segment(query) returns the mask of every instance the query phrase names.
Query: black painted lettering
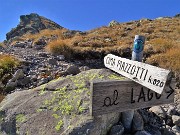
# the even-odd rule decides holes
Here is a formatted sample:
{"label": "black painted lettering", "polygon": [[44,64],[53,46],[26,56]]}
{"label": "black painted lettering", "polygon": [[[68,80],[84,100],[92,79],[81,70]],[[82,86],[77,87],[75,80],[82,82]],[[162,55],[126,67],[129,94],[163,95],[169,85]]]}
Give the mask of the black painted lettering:
{"label": "black painted lettering", "polygon": [[127,71],[128,74],[131,67],[132,63],[131,65],[130,63]]}
{"label": "black painted lettering", "polygon": [[136,67],[138,68],[136,75],[136,77],[137,77],[140,67]]}
{"label": "black painted lettering", "polygon": [[134,89],[132,87],[131,92],[131,103],[135,103],[135,100],[133,98],[133,91]]}
{"label": "black painted lettering", "polygon": [[151,83],[152,83],[151,78],[151,77],[150,75],[148,82]]}
{"label": "black painted lettering", "polygon": [[124,72],[125,62],[124,63],[123,61],[121,70],[123,70]]}
{"label": "black painted lettering", "polygon": [[153,94],[149,88],[148,90],[148,95],[147,93],[148,101],[149,101],[153,98]]}
{"label": "black painted lettering", "polygon": [[[136,72],[136,66],[135,65],[132,66],[131,73],[130,74],[133,75]],[[133,70],[134,70],[134,71]],[[133,71],[133,72],[132,72]]]}
{"label": "black painted lettering", "polygon": [[111,58],[107,57],[106,62],[107,65],[108,63],[109,65],[110,61],[109,59]]}
{"label": "black painted lettering", "polygon": [[115,59],[113,58],[111,58],[111,66],[114,66],[115,64]]}
{"label": "black painted lettering", "polygon": [[126,67],[125,67],[124,71],[127,72],[126,70],[128,66],[128,63],[126,63]]}
{"label": "black painted lettering", "polygon": [[111,101],[110,97],[106,97],[104,100],[104,105],[102,106],[107,106],[105,107],[111,106]]}
{"label": "black painted lettering", "polygon": [[114,90],[113,97],[113,102],[112,102],[110,97],[106,97],[104,100],[103,108],[104,106],[108,107],[113,105],[117,105],[119,102],[116,103],[116,102],[118,98],[118,91],[116,90]]}
{"label": "black painted lettering", "polygon": [[164,86],[164,82],[161,82],[160,85],[160,87],[163,87]]}
{"label": "black painted lettering", "polygon": [[117,68],[118,66],[120,71],[122,67],[121,68],[122,61],[120,60],[118,60]]}
{"label": "black painted lettering", "polygon": [[142,86],[139,97],[138,98],[138,102],[142,99],[143,99],[145,103],[145,94]]}
{"label": "black painted lettering", "polygon": [[140,80],[142,77],[143,73],[145,69],[143,67],[142,69],[142,73],[141,71]]}
{"label": "black painted lettering", "polygon": [[157,80],[158,79],[154,79],[153,81],[153,85],[155,85]]}
{"label": "black painted lettering", "polygon": [[147,69],[144,77],[144,82],[146,80],[146,76],[147,76],[148,71]]}
{"label": "black painted lettering", "polygon": [[116,103],[118,96],[118,91],[116,90],[114,91],[113,100],[113,105],[117,105],[119,102]]}
{"label": "black painted lettering", "polygon": [[156,86],[159,86],[160,82],[160,80],[157,80]]}
{"label": "black painted lettering", "polygon": [[166,93],[169,93],[166,98],[168,99],[174,92],[174,90],[169,84],[170,91],[166,91]]}

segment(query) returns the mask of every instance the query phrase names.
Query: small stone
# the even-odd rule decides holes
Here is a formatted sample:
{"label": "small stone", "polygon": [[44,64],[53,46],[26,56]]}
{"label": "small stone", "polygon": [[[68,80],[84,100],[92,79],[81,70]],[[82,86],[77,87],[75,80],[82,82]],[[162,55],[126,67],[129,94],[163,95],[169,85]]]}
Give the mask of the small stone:
{"label": "small stone", "polygon": [[34,45],[33,48],[37,50],[40,50],[44,48],[44,45]]}
{"label": "small stone", "polygon": [[23,42],[19,42],[13,45],[15,47],[25,48],[26,44]]}
{"label": "small stone", "polygon": [[43,52],[40,52],[38,53],[39,57],[47,57],[47,53]]}
{"label": "small stone", "polygon": [[49,81],[53,80],[53,77],[51,76],[49,76],[47,77],[48,81]]}
{"label": "small stone", "polygon": [[65,59],[64,55],[58,55],[57,58],[60,62],[61,61],[65,60]]}
{"label": "small stone", "polygon": [[10,91],[14,90],[17,85],[17,81],[13,82],[11,82],[11,81],[7,83],[6,86],[6,91],[10,92]]}
{"label": "small stone", "polygon": [[144,130],[148,132],[149,134],[154,135],[161,135],[161,131],[160,133],[159,128],[155,127],[157,128],[153,128],[152,126],[148,126],[144,127]]}
{"label": "small stone", "polygon": [[124,131],[124,127],[121,125],[116,125],[112,127],[110,131],[110,135],[123,135]]}
{"label": "small stone", "polygon": [[14,81],[18,79],[20,79],[24,77],[24,73],[22,69],[18,69],[13,76],[12,81]]}
{"label": "small stone", "polygon": [[31,79],[29,79],[33,82],[37,81],[37,76],[35,75],[30,76]]}
{"label": "small stone", "polygon": [[161,130],[161,134],[164,135],[174,135],[174,133],[170,131],[168,130],[170,129],[164,128],[162,129]]}
{"label": "small stone", "polygon": [[177,135],[180,135],[180,127],[176,125],[172,127],[172,131]]}
{"label": "small stone", "polygon": [[48,79],[46,78],[42,78],[38,84],[38,86],[39,86],[48,82]]}
{"label": "small stone", "polygon": [[177,113],[176,109],[172,106],[170,106],[167,112],[167,114],[172,116],[173,115],[177,114]]}
{"label": "small stone", "polygon": [[56,59],[51,58],[51,59],[48,60],[48,63],[52,65],[57,65],[58,64]]}
{"label": "small stone", "polygon": [[166,118],[166,113],[164,109],[160,106],[156,106],[152,107],[148,110],[154,113],[158,116],[164,118]]}
{"label": "small stone", "polygon": [[172,126],[174,125],[173,122],[172,118],[170,116],[166,119],[166,123],[165,121],[166,125],[173,127]]}
{"label": "small stone", "polygon": [[80,71],[86,71],[90,69],[90,68],[86,66],[82,66],[81,68],[80,66]]}
{"label": "small stone", "polygon": [[70,74],[75,75],[79,73],[80,73],[80,69],[76,66],[75,65],[71,65],[70,67],[69,65],[66,71],[66,73],[70,75]]}
{"label": "small stone", "polygon": [[28,84],[29,82],[30,84],[30,78],[28,77],[24,77],[24,78],[17,80],[17,85],[20,86],[24,86]]}
{"label": "small stone", "polygon": [[172,115],[172,119],[174,124],[178,126],[180,126],[180,116],[174,115]]}

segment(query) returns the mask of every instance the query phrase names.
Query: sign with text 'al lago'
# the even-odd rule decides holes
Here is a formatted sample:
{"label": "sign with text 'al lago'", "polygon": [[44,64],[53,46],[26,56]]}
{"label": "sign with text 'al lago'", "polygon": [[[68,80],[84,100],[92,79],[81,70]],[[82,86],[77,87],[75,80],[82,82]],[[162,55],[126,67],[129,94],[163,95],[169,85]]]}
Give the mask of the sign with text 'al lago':
{"label": "sign with text 'al lago'", "polygon": [[173,88],[175,87],[175,80],[171,80],[171,84],[166,84],[162,93],[160,94],[157,93],[131,80],[122,80],[118,81],[105,81],[93,82],[91,85],[92,94],[91,103],[91,112],[92,116],[94,116],[115,112],[121,112],[129,110],[137,109],[141,108],[150,107],[156,105],[166,104],[173,103],[174,101],[174,92]]}
{"label": "sign with text 'al lago'", "polygon": [[124,58],[119,57],[111,54],[108,54],[104,59],[104,63],[106,67],[126,77],[148,88],[160,94],[161,94],[163,90],[166,83],[167,78],[170,71],[157,67],[147,64],[140,62],[134,61]]}

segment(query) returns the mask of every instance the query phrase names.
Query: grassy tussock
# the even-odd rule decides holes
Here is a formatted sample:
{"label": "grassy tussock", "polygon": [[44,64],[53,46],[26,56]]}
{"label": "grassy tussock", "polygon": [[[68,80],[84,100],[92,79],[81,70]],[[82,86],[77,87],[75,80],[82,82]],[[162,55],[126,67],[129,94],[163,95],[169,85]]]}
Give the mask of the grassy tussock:
{"label": "grassy tussock", "polygon": [[70,58],[72,56],[73,52],[72,48],[63,40],[55,40],[51,42],[46,46],[46,50],[51,53],[57,55],[63,55],[67,58]]}
{"label": "grassy tussock", "polygon": [[0,77],[1,79],[3,75],[11,71],[13,71],[11,70],[19,65],[19,62],[13,57],[9,55],[0,55]]}
{"label": "grassy tussock", "polygon": [[175,45],[173,41],[168,39],[158,38],[151,40],[150,43],[152,45],[154,52],[159,53],[164,53],[168,51],[170,49],[174,47],[175,47]]}

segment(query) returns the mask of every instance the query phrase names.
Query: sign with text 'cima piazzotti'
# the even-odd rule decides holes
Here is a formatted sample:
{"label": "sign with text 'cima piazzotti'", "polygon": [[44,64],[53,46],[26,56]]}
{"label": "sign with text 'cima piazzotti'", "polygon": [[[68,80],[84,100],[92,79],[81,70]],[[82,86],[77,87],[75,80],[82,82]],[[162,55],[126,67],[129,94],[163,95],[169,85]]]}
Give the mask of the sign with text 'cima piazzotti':
{"label": "sign with text 'cima piazzotti'", "polygon": [[168,75],[171,72],[168,70],[164,69],[147,64],[140,62],[134,61],[124,58],[119,57],[111,54],[108,54],[104,59],[104,63],[106,67],[126,77],[148,88],[160,94],[161,94],[164,88]]}

